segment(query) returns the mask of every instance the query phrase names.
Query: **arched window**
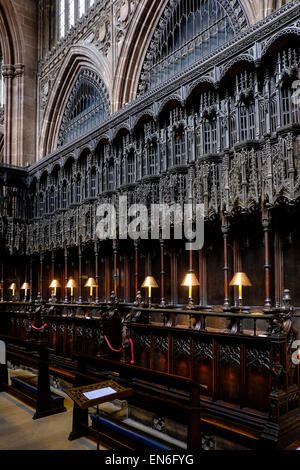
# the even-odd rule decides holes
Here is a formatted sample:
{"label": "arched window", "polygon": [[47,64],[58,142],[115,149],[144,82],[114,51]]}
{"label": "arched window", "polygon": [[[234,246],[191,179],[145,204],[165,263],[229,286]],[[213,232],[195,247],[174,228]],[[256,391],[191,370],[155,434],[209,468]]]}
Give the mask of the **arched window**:
{"label": "arched window", "polygon": [[153,88],[208,54],[228,41],[249,24],[242,6],[238,0],[234,2],[227,0],[169,0],[161,19],[155,31],[146,56],[139,83],[139,92],[143,93]]}
{"label": "arched window", "polygon": [[63,116],[58,138],[58,146],[68,143],[94,128],[108,116],[109,112],[109,100],[107,91],[105,86],[101,79],[97,74],[90,70],[84,69],[79,75],[73,87],[67,102]]}

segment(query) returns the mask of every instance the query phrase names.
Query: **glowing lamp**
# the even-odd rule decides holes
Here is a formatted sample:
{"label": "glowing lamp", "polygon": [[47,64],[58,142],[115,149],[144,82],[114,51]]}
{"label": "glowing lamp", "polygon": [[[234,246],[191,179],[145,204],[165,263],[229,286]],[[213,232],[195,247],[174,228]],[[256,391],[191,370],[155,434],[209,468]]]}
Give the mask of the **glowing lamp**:
{"label": "glowing lamp", "polygon": [[89,287],[90,289],[90,295],[92,298],[93,294],[93,288],[98,286],[97,285],[96,282],[94,278],[90,277],[85,284],[84,287]]}
{"label": "glowing lamp", "polygon": [[12,290],[12,296],[16,295],[15,294],[15,291],[17,287],[15,283],[12,283],[9,288],[9,290]]}
{"label": "glowing lamp", "polygon": [[150,309],[151,307],[151,289],[153,288],[157,288],[158,286],[157,282],[156,281],[153,276],[147,276],[144,281],[142,285],[142,288],[148,288],[149,307]]}
{"label": "glowing lamp", "polygon": [[238,286],[239,288],[239,299],[240,311],[242,311],[242,287],[251,287],[252,285],[248,277],[245,273],[241,272],[237,272],[234,276],[230,283],[230,286]]}
{"label": "glowing lamp", "polygon": [[200,285],[198,280],[194,272],[190,272],[186,274],[184,279],[181,285],[187,287],[189,287],[189,297],[192,298],[192,287],[195,287]]}
{"label": "glowing lamp", "polygon": [[52,289],[54,289],[54,296],[56,296],[56,289],[60,287],[60,285],[59,281],[54,279],[54,281],[53,279],[49,287]]}
{"label": "glowing lamp", "polygon": [[26,282],[24,282],[21,287],[20,289],[25,291],[25,298],[27,297],[27,293],[29,289],[30,291],[30,284]]}
{"label": "glowing lamp", "polygon": [[71,297],[73,297],[74,289],[75,288],[77,287],[75,281],[76,280],[70,279],[69,279],[67,283],[66,288],[72,289],[71,290]]}

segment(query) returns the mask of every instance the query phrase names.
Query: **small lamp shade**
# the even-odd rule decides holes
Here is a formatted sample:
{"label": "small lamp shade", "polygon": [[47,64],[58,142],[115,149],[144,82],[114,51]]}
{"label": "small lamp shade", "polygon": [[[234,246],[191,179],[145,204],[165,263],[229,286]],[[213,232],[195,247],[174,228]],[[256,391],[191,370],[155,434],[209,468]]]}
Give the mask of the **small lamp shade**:
{"label": "small lamp shade", "polygon": [[23,290],[29,290],[30,288],[30,284],[26,282],[24,282],[21,287],[20,289]]}
{"label": "small lamp shade", "polygon": [[73,288],[77,287],[75,281],[76,280],[70,279],[69,279],[67,283],[66,288],[75,289]]}
{"label": "small lamp shade", "polygon": [[195,274],[196,273],[190,272],[186,274],[184,279],[181,285],[181,286],[192,287],[198,286],[200,285],[198,280]]}
{"label": "small lamp shade", "polygon": [[153,276],[147,276],[144,281],[142,285],[142,288],[148,288],[146,287],[157,288],[158,286],[158,285],[156,281]]}
{"label": "small lamp shade", "polygon": [[189,300],[187,308],[193,308],[194,305],[192,297],[192,288],[200,285],[200,284],[194,272],[193,271],[189,271],[185,276],[181,286],[189,287]]}
{"label": "small lamp shade", "polygon": [[96,282],[94,278],[90,277],[85,284],[84,287],[88,287],[90,290],[90,297],[94,296],[93,295],[93,288],[98,286],[97,285]]}
{"label": "small lamp shade", "polygon": [[56,288],[60,287],[60,283],[59,281],[54,279],[54,281],[53,279],[49,287],[52,288]]}
{"label": "small lamp shade", "polygon": [[148,305],[150,309],[151,307],[151,289],[153,288],[157,288],[158,286],[158,285],[154,277],[152,276],[147,276],[144,281],[142,285],[142,288],[148,288],[148,296],[149,303]]}
{"label": "small lamp shade", "polygon": [[230,286],[240,286],[251,287],[252,285],[248,277],[245,273],[241,272],[237,272],[234,276],[230,283]]}
{"label": "small lamp shade", "polygon": [[234,276],[230,283],[230,286],[238,286],[239,288],[239,296],[240,312],[242,312],[242,287],[251,287],[252,285],[248,277],[245,273],[241,272],[237,272]]}
{"label": "small lamp shade", "polygon": [[85,284],[84,287],[97,287],[97,286],[96,282],[94,278],[90,277]]}
{"label": "small lamp shade", "polygon": [[15,294],[15,290],[17,289],[16,283],[12,283],[9,288],[9,290],[13,291],[12,292],[12,293],[13,298]]}

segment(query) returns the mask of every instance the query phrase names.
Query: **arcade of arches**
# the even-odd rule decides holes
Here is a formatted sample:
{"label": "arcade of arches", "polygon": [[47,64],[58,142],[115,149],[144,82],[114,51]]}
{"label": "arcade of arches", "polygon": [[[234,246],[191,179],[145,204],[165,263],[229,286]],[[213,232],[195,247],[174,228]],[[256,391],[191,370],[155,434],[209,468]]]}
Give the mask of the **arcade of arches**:
{"label": "arcade of arches", "polygon": [[[296,344],[300,322],[300,93],[300,0],[17,0],[0,0],[0,338],[7,342],[9,365],[23,365],[29,361],[24,344],[44,344],[55,383],[84,384],[103,380],[103,371],[109,371],[134,390],[127,400],[128,416],[156,433],[136,437],[128,421],[120,423],[126,444],[136,448],[140,439],[151,448],[227,449],[279,448],[300,445],[300,394]],[[120,225],[110,239],[98,237],[99,205],[117,207],[117,216],[126,215],[119,208],[119,196],[126,196],[128,206],[149,207],[154,204],[182,207],[186,204],[203,205],[204,245],[196,250],[187,250],[184,240],[164,238],[159,226],[157,239],[152,238],[148,225],[138,239],[119,237]],[[110,447],[118,446],[114,419],[102,436]],[[111,418],[91,414],[94,430]],[[236,273],[247,273],[238,283],[230,282]],[[0,365],[0,388],[10,389],[3,381]],[[171,235],[175,232],[175,219],[170,217]]]}

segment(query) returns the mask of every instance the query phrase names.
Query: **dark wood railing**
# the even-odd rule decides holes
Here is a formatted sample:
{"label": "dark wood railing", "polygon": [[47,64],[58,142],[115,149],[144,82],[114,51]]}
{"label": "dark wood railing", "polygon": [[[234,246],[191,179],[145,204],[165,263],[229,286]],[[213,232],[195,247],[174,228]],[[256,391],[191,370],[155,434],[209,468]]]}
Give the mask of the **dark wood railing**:
{"label": "dark wood railing", "polygon": [[[299,367],[292,361],[293,345],[297,333],[293,323],[293,308],[288,304],[267,314],[258,314],[151,308],[110,303],[97,305],[89,304],[45,304],[41,306],[28,303],[2,302],[0,306],[0,332],[8,338],[43,341],[51,351],[50,356],[57,358],[69,358],[71,363],[84,363],[83,370],[96,369],[115,371],[135,382],[141,388],[152,390],[153,398],[159,387],[159,376],[177,378],[180,389],[180,378],[198,384],[201,394],[202,420],[207,423],[224,423],[232,429],[246,429],[248,434],[280,446],[287,442],[291,433],[299,426],[300,419],[299,384]],[[47,325],[43,330],[36,330],[31,327],[36,324]],[[153,374],[157,374],[157,384],[154,386]],[[172,394],[172,390],[168,389],[163,393]]]}

